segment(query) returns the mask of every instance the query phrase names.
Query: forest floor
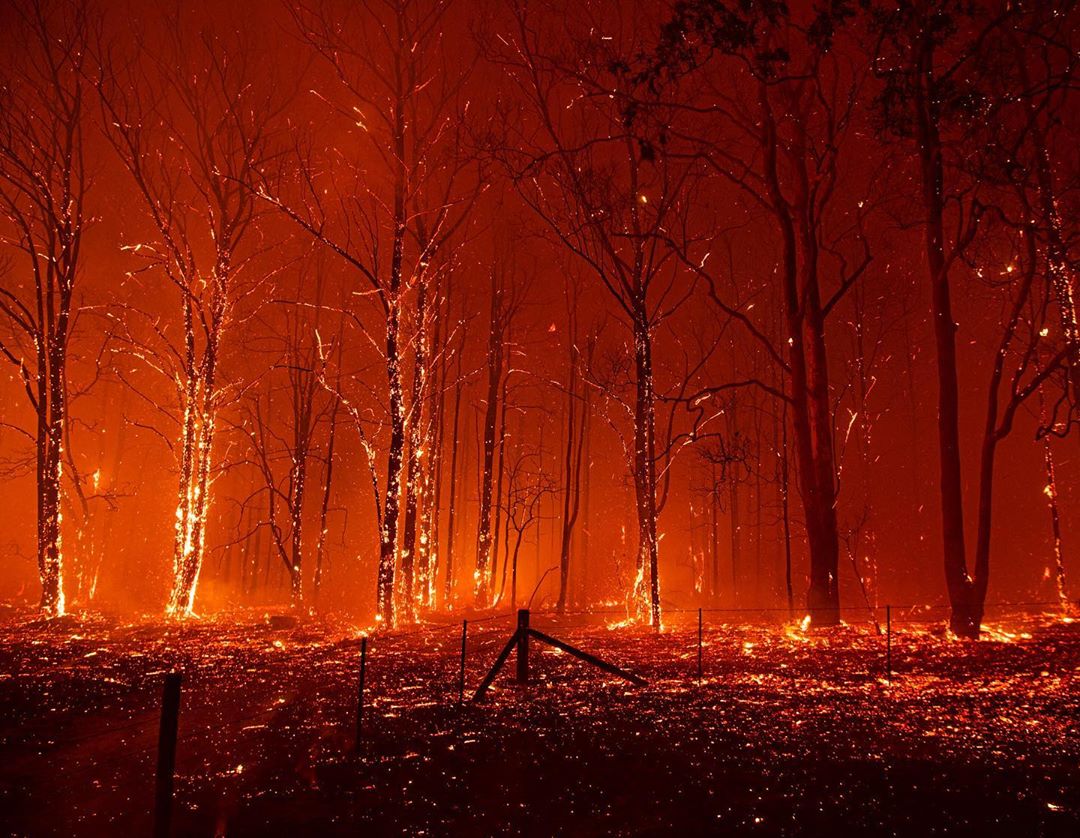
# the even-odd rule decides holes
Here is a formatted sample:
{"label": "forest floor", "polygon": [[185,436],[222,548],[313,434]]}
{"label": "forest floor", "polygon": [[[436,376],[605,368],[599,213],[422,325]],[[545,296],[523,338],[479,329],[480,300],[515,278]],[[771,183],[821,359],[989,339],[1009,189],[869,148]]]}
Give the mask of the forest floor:
{"label": "forest floor", "polygon": [[[353,754],[359,649],[356,629],[321,622],[277,629],[253,612],[179,626],[84,615],[46,623],[13,612],[0,623],[0,827],[4,834],[149,834],[163,673],[174,668],[185,673],[177,750],[175,834],[609,835],[614,834],[889,834],[1080,835],[1080,623],[1046,615],[991,623],[987,638],[976,643],[953,640],[936,624],[893,621],[891,681],[885,677],[885,640],[868,624],[805,632],[796,624],[733,626],[705,622],[702,678],[699,682],[696,614],[658,634],[642,628],[607,628],[596,618],[534,614],[532,625],[643,676],[649,683],[640,689],[559,652],[532,647],[532,685],[513,684],[513,659],[483,703],[458,706],[460,623],[376,635],[368,646],[364,739],[359,755]],[[467,681],[474,690],[513,629],[509,618],[469,624]]]}

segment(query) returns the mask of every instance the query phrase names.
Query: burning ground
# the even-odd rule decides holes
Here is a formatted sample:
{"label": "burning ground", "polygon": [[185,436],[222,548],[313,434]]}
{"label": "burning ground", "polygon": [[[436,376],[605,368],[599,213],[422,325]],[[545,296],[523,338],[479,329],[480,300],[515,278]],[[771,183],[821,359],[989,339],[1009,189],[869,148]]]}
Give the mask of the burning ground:
{"label": "burning ground", "polygon": [[[602,625],[603,617],[533,615],[533,625],[649,679],[640,690],[557,651],[533,645],[531,685],[513,685],[512,661],[483,704],[457,705],[461,626],[449,623],[375,636],[369,641],[364,739],[359,757],[353,753],[360,640],[356,628],[324,622],[275,629],[260,613],[179,625],[85,616],[46,622],[15,614],[0,627],[0,812],[7,833],[145,834],[149,828],[163,674],[173,668],[185,673],[177,757],[177,834],[351,832],[430,834],[631,834],[732,829],[759,834],[811,834],[825,832],[1074,834],[1080,823],[1080,697],[1080,625],[1051,616],[989,618],[986,638],[975,643],[953,640],[924,614],[894,613],[891,681],[886,678],[885,638],[865,622],[817,632],[793,624],[723,625],[719,614],[705,614],[702,679],[697,679],[697,615],[683,615],[662,633]],[[509,617],[469,625],[467,683],[474,690],[513,629]]]}

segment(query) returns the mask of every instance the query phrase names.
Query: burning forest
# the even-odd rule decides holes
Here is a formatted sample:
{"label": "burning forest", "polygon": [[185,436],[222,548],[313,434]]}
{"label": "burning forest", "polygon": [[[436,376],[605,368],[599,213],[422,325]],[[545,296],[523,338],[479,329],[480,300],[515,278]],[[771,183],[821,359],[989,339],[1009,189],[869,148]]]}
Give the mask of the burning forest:
{"label": "burning forest", "polygon": [[1079,588],[1080,459],[1073,425],[1080,414],[1078,6],[1073,0],[661,0],[239,0],[149,4],[126,0],[6,0],[0,6],[0,431],[0,825],[11,834],[499,834],[1076,834],[1080,827]]}

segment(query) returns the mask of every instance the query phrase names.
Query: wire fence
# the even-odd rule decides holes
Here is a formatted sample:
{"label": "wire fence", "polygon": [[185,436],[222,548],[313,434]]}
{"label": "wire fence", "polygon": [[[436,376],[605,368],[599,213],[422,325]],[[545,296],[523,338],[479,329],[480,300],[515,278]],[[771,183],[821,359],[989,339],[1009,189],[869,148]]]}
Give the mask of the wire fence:
{"label": "wire fence", "polygon": [[[668,682],[674,673],[704,689],[723,689],[725,683],[709,675],[736,673],[747,666],[746,647],[771,639],[786,643],[816,636],[796,608],[703,607],[699,608],[665,608],[664,613],[673,619],[665,632],[650,632],[642,625],[623,626],[627,611],[622,608],[531,611],[533,624],[552,634],[583,629],[607,628],[618,641],[621,627],[626,627],[627,650],[644,637],[654,637],[646,659],[634,661],[647,678],[659,669]],[[327,645],[336,654],[326,662],[342,665],[330,677],[355,679],[353,711],[338,705],[331,711],[342,715],[335,723],[354,730],[353,751],[363,753],[363,742],[371,721],[373,683],[364,679],[368,657],[388,656],[385,666],[416,665],[393,657],[416,648],[409,640],[425,635],[430,642],[420,644],[439,682],[430,687],[446,706],[462,708],[470,704],[470,689],[490,665],[499,648],[504,660],[516,636],[513,622],[519,611],[471,617],[457,622],[432,622],[400,630],[385,630]],[[166,695],[161,713],[145,708],[134,718],[70,737],[55,736],[55,728],[22,729],[18,744],[45,752],[59,749],[89,752],[86,762],[67,771],[64,777],[75,780],[134,765],[143,765],[157,753],[156,829],[169,828],[172,789],[173,767],[161,764],[172,726],[171,754],[211,749],[223,739],[266,730],[286,708],[274,703],[234,715],[220,712],[212,721],[179,725]],[[895,631],[894,624],[912,625],[944,622],[952,608],[948,604],[919,604],[848,606],[837,609],[843,620],[861,614],[874,629],[869,633],[858,628],[860,640],[830,650],[855,656],[864,662],[855,674],[888,682],[915,674],[904,654],[910,643],[905,631]],[[988,621],[993,612],[1019,614],[1044,613],[1048,620],[1071,622],[1061,601],[988,602],[982,610]],[[803,657],[804,667],[818,667],[819,675],[831,665],[828,657]],[[341,650],[358,651],[351,672]],[[111,743],[108,754],[98,753],[97,744]],[[739,633],[756,630],[754,644]],[[180,674],[173,674],[179,707]],[[145,694],[138,703],[147,708],[154,707]],[[784,677],[799,677],[793,668]],[[745,618],[755,616],[764,619],[758,622]]]}

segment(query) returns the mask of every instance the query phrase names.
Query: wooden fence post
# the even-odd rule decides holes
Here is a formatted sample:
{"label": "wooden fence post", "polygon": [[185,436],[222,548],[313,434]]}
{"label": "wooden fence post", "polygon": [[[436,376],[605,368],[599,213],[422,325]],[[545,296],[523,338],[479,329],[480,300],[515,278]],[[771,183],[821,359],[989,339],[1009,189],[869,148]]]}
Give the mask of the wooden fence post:
{"label": "wooden fence post", "polygon": [[702,609],[698,608],[698,637],[697,676],[700,684],[703,674],[703,664],[702,641],[703,626]]}
{"label": "wooden fence post", "polygon": [[468,621],[463,619],[462,630],[460,667],[459,680],[459,705],[463,705],[464,699],[467,646],[467,629]]}
{"label": "wooden fence post", "polygon": [[155,789],[154,830],[154,838],[167,838],[171,833],[172,810],[174,786],[174,775],[182,676],[180,672],[170,672],[165,677],[159,733],[158,754]]}
{"label": "wooden fence post", "polygon": [[603,670],[641,686],[646,684],[644,679],[535,629],[529,627],[529,610],[523,609],[518,612],[518,626],[505,645],[474,695],[473,701],[480,701],[487,691],[513,651],[517,648],[517,683],[526,683],[528,679],[528,642],[530,635],[539,641],[566,652]]}
{"label": "wooden fence post", "polygon": [[361,638],[361,653],[358,686],[358,699],[356,721],[355,750],[359,752],[362,746],[362,731],[364,704],[364,697],[366,670],[367,642],[367,636]]}
{"label": "wooden fence post", "polygon": [[517,651],[517,682],[523,684],[528,682],[529,672],[529,621],[530,613],[528,609],[519,609],[518,614]]}
{"label": "wooden fence post", "polygon": [[891,681],[892,672],[891,657],[891,605],[886,605],[886,623],[887,627],[886,634],[887,641],[886,674],[887,680]]}

